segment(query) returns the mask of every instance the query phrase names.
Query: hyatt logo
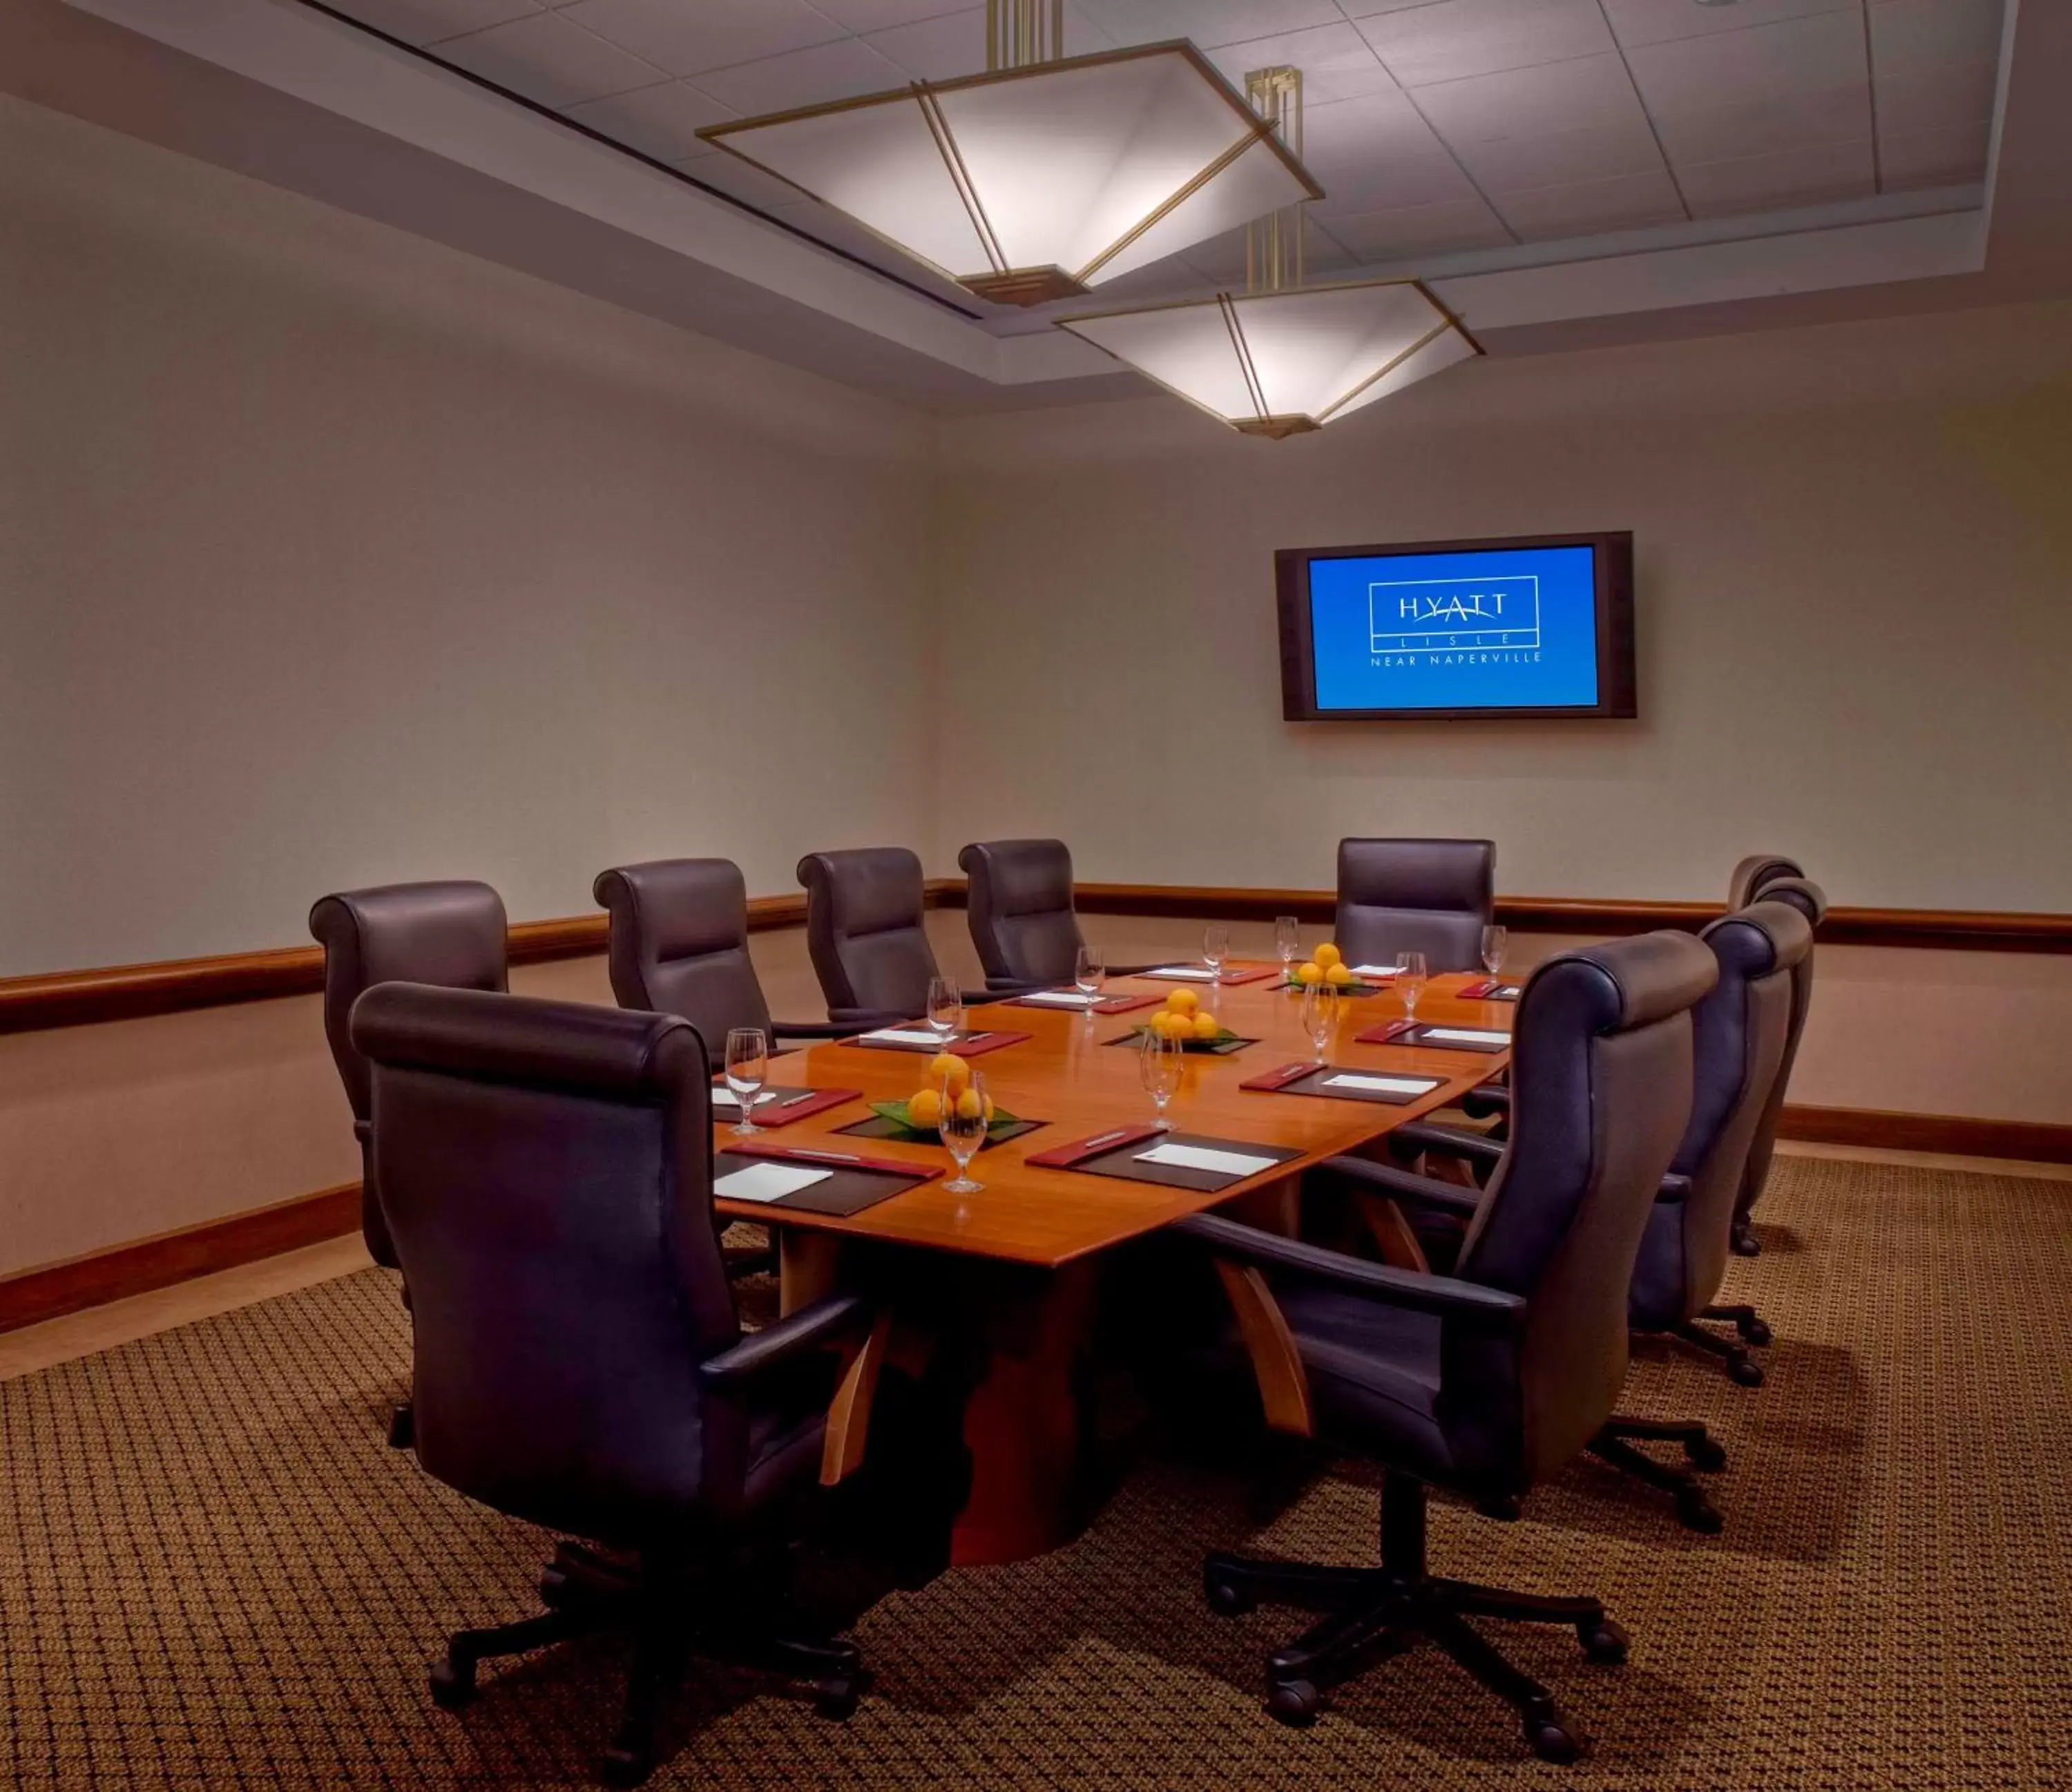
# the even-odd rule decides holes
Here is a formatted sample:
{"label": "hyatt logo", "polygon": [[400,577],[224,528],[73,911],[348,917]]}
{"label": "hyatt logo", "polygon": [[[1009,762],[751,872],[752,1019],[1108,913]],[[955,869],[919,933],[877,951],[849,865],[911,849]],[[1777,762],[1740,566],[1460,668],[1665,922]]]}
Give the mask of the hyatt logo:
{"label": "hyatt logo", "polygon": [[1483,579],[1462,579],[1371,583],[1368,588],[1371,653],[1377,655],[1462,649],[1540,649],[1540,639],[1538,578],[1526,575]]}

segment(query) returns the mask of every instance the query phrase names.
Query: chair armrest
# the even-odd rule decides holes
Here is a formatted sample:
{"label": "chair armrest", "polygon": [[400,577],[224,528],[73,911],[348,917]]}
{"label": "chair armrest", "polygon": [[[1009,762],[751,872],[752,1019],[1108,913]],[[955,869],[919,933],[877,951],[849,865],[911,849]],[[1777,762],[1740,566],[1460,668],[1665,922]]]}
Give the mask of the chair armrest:
{"label": "chair armrest", "polygon": [[1471,1219],[1479,1208],[1479,1198],[1474,1193],[1455,1184],[1443,1183],[1400,1167],[1378,1164],[1363,1159],[1339,1156],[1326,1160],[1309,1172],[1313,1176],[1335,1176],[1354,1184],[1358,1189],[1463,1219]]}
{"label": "chair armrest", "polygon": [[839,1036],[845,1036],[849,1033],[899,1024],[916,1019],[915,1015],[902,1012],[857,1007],[830,1006],[828,1022],[837,1028]]}
{"label": "chair armrest", "polygon": [[1471,1118],[1485,1119],[1508,1114],[1511,1110],[1511,1091],[1507,1086],[1498,1085],[1484,1085],[1464,1094],[1456,1105]]}
{"label": "chair armrest", "polygon": [[1005,996],[1013,996],[1054,987],[1054,982],[1005,976],[997,977],[989,974],[985,978],[986,999],[992,1000]]}
{"label": "chair armrest", "polygon": [[1676,1203],[1687,1200],[1692,1193],[1692,1184],[1689,1176],[1674,1172],[1666,1172],[1663,1177],[1655,1197],[1659,1203]]}
{"label": "chair armrest", "polygon": [[1428,1151],[1462,1160],[1480,1169],[1493,1169],[1504,1156],[1504,1144],[1474,1132],[1433,1123],[1412,1122],[1394,1130],[1384,1136],[1392,1154],[1401,1156]]}
{"label": "chair armrest", "polygon": [[1209,1214],[1197,1214],[1174,1221],[1170,1230],[1203,1246],[1217,1257],[1235,1259],[1268,1270],[1298,1275],[1379,1301],[1487,1330],[1507,1333],[1522,1327],[1527,1308],[1522,1296],[1451,1278],[1420,1274],[1364,1261]]}
{"label": "chair armrest", "polygon": [[876,1321],[875,1311],[857,1296],[837,1294],[815,1301],[700,1363],[699,1375],[707,1384],[727,1391],[744,1386],[780,1366],[790,1364],[802,1356],[868,1330]]}
{"label": "chair armrest", "polygon": [[845,1036],[857,1030],[853,1024],[829,1021],[820,1023],[772,1022],[771,1030],[773,1039],[832,1039]]}

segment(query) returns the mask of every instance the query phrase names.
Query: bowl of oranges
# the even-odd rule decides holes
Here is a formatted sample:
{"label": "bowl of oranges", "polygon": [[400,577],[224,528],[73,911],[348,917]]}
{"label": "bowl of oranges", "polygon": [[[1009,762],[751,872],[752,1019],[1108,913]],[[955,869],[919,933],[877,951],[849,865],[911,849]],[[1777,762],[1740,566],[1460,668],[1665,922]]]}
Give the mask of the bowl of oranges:
{"label": "bowl of oranges", "polygon": [[946,1104],[952,1102],[967,1118],[985,1114],[989,1138],[1022,1125],[1019,1118],[998,1107],[990,1094],[982,1094],[971,1088],[971,1069],[966,1061],[947,1051],[931,1058],[924,1069],[923,1085],[903,1101],[870,1102],[873,1111],[901,1130],[920,1136],[938,1135]]}
{"label": "bowl of oranges", "polygon": [[1192,989],[1176,988],[1167,995],[1162,1007],[1151,1013],[1144,1022],[1131,1028],[1133,1035],[1140,1038],[1148,1034],[1178,1042],[1186,1050],[1211,1053],[1225,1048],[1240,1037],[1223,1024],[1214,1015],[1202,1009],[1198,995]]}
{"label": "bowl of oranges", "polygon": [[1318,945],[1309,960],[1291,966],[1287,980],[1279,987],[1298,994],[1308,987],[1319,987],[1331,993],[1349,996],[1373,995],[1383,992],[1380,985],[1361,982],[1344,962],[1340,950],[1330,942]]}

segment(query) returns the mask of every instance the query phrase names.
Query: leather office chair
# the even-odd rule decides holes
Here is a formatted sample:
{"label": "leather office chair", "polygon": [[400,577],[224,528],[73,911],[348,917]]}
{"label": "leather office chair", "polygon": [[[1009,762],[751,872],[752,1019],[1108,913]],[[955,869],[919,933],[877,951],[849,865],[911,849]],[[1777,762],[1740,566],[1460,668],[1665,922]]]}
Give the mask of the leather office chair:
{"label": "leather office chair", "polygon": [[[924,882],[919,858],[905,847],[876,847],[812,853],[800,860],[796,875],[808,894],[808,941],[810,956],[826,999],[830,1020],[854,1027],[878,1025],[921,1015],[925,1010],[928,985],[940,972],[926,931]],[[991,991],[972,991],[964,997],[974,1003],[993,999]]]}
{"label": "leather office chair", "polygon": [[672,1682],[692,1653],[777,1672],[806,1682],[827,1715],[847,1716],[868,1683],[853,1645],[781,1636],[774,1625],[771,1563],[798,1532],[816,1481],[834,1481],[856,1464],[886,1330],[854,1296],[830,1296],[744,1337],[714,1239],[708,1059],[697,1030],[677,1017],[388,983],[360,999],[351,1020],[353,1043],[372,1065],[374,1148],[391,1234],[413,1292],[413,1382],[419,1464],[446,1485],[508,1514],[631,1556],[630,1565],[565,1548],[542,1582],[545,1613],[499,1628],[458,1632],[431,1673],[434,1698],[451,1708],[473,1695],[477,1663],[599,1629],[631,1627],[637,1639],[624,1717],[602,1767],[613,1784],[635,1784],[652,1768],[656,1720]]}
{"label": "leather office chair", "polygon": [[[1480,1499],[1516,1497],[1589,1446],[1612,1413],[1628,1367],[1627,1290],[1642,1233],[1692,1106],[1692,1008],[1714,984],[1713,955],[1689,935],[1658,933],[1564,953],[1535,970],[1519,1001],[1514,1031],[1512,1138],[1479,1198],[1454,1273],[1446,1277],[1363,1260],[1205,1214],[1171,1229],[1207,1247],[1237,1312],[1272,1424],[1321,1436],[1383,1464],[1379,1568],[1342,1568],[1211,1555],[1203,1571],[1211,1607],[1239,1613],[1263,1597],[1322,1612],[1321,1621],[1268,1658],[1269,1711],[1291,1724],[1314,1717],[1321,1687],[1355,1670],[1379,1644],[1424,1636],[1518,1712],[1533,1752],[1553,1761],[1572,1760],[1580,1747],[1548,1691],[1510,1664],[1466,1621],[1471,1615],[1569,1625],[1593,1660],[1622,1661],[1627,1641],[1596,1599],[1516,1593],[1433,1576],[1426,1564],[1426,1485],[1436,1484]],[[1335,1158],[1319,1172],[1363,1194],[1453,1210],[1465,1191],[1387,1164]]]}
{"label": "leather office chair", "polygon": [[968,925],[991,991],[1010,992],[1067,983],[1072,978],[1083,938],[1074,912],[1072,865],[1069,851],[1061,840],[1018,839],[968,844],[960,853],[958,863],[968,878]]}
{"label": "leather office chair", "polygon": [[[1814,977],[1814,951],[1810,946],[1792,970],[1790,1016],[1781,1064],[1759,1118],[1745,1168],[1734,1213],[1733,1248],[1738,1255],[1759,1255],[1762,1246],[1752,1228],[1752,1209],[1767,1182],[1782,1110],[1810,1005]],[[1816,929],[1827,915],[1827,902],[1820,888],[1800,876],[1780,875],[1761,884],[1761,900],[1783,904],[1803,915],[1811,929]]]}
{"label": "leather office chair", "polygon": [[1780,855],[1758,854],[1744,857],[1736,866],[1730,877],[1726,903],[1727,912],[1735,912],[1761,900],[1766,886],[1781,879],[1800,879],[1805,875],[1798,863]]}
{"label": "leather office chair", "polygon": [[1494,843],[1484,839],[1345,838],[1338,845],[1335,941],[1348,963],[1388,964],[1401,950],[1422,950],[1433,974],[1480,968],[1482,929],[1493,919]]}

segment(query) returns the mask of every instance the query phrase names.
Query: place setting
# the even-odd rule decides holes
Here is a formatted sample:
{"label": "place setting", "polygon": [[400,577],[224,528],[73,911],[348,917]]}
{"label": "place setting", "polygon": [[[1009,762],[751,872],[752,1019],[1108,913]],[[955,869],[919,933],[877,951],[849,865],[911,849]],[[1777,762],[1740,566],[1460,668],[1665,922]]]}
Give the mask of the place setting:
{"label": "place setting", "polygon": [[1472,982],[1455,992],[1458,999],[1477,1001],[1515,1002],[1523,993],[1523,983],[1505,981],[1500,974],[1507,941],[1507,930],[1504,926],[1492,925],[1482,929],[1481,957],[1486,976]]}
{"label": "place setting", "polygon": [[1120,1014],[1157,1005],[1161,999],[1157,995],[1106,991],[1104,987],[1108,973],[1104,955],[1098,947],[1082,945],[1076,951],[1072,985],[1031,991],[1008,999],[1004,1005],[1027,1007],[1084,1014]]}
{"label": "place setting", "polygon": [[1132,972],[1131,976],[1145,979],[1233,987],[1264,981],[1276,974],[1272,966],[1232,967],[1229,955],[1229,929],[1220,923],[1205,928],[1202,961],[1198,964],[1166,964]]}
{"label": "place setting", "polygon": [[759,1028],[730,1028],[726,1043],[725,1071],[715,1081],[710,1094],[715,1125],[732,1116],[732,1134],[743,1137],[787,1126],[862,1098],[861,1090],[767,1084],[771,1052],[767,1035]]}
{"label": "place setting", "polygon": [[964,1026],[964,1007],[962,993],[952,981],[939,976],[930,980],[924,1024],[894,1025],[867,1031],[838,1041],[841,1045],[870,1049],[947,1053],[966,1060],[1025,1041],[1033,1036],[1025,1032],[995,1029],[967,1030]]}

